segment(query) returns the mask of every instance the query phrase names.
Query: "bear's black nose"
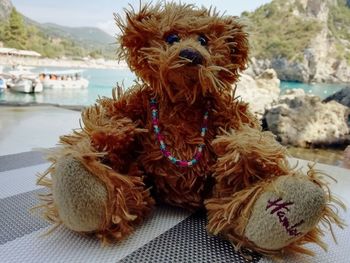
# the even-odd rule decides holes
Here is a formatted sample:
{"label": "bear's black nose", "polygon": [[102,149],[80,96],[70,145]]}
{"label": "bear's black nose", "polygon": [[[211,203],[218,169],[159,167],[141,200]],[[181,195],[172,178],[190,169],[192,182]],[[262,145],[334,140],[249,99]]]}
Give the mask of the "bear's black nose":
{"label": "bear's black nose", "polygon": [[197,65],[202,64],[203,60],[203,57],[198,51],[191,48],[184,48],[186,49],[182,49],[179,54],[180,57],[185,58],[191,60],[191,64],[193,65]]}

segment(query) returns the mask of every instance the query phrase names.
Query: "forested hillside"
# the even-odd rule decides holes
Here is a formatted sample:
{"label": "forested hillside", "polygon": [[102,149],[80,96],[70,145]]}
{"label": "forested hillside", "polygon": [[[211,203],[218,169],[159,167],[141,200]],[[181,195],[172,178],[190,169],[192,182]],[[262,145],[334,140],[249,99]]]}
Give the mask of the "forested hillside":
{"label": "forested hillside", "polygon": [[41,24],[23,16],[14,8],[10,0],[0,0],[0,41],[7,47],[33,50],[38,52],[44,56],[52,58],[65,56],[72,58],[78,58],[88,56],[95,58],[103,57],[108,58],[114,58],[115,49],[114,38],[98,28],[88,27],[75,28],[71,27],[66,27],[54,24]]}

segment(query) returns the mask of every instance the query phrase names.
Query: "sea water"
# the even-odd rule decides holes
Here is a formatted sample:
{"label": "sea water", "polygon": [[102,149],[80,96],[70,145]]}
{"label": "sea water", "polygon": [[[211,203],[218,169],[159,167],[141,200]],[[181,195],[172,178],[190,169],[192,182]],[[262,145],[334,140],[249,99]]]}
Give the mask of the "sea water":
{"label": "sea water", "polygon": [[348,87],[350,87],[350,84],[330,84],[320,83],[310,84],[297,82],[293,82],[281,81],[280,87],[281,89],[281,93],[284,94],[287,90],[292,89],[302,89],[306,92],[305,93],[318,96],[322,99],[324,99],[329,96],[337,92],[343,88]]}
{"label": "sea water", "polygon": [[[65,105],[89,105],[94,103],[99,96],[111,97],[113,88],[116,87],[117,83],[127,88],[131,86],[136,78],[136,76],[128,69],[85,69],[83,72],[83,76],[89,80],[89,85],[87,89],[82,89],[74,90],[70,89],[54,90],[45,89],[42,93],[32,94],[15,93],[8,90],[1,94],[0,95],[0,102],[3,101],[13,103],[43,103]],[[281,82],[281,94],[285,93],[289,89],[302,88],[306,93],[316,95],[323,99],[333,94],[347,85],[343,84],[309,84],[293,82]],[[31,71],[39,73],[47,70],[53,71],[56,70],[66,70],[62,68],[36,68]]]}

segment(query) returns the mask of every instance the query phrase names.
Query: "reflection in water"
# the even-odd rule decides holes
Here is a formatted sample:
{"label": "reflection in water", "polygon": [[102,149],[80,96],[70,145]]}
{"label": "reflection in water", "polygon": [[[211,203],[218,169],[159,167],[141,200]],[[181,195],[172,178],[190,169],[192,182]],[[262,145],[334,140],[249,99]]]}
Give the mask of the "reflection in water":
{"label": "reflection in water", "polygon": [[313,162],[317,162],[332,165],[340,166],[343,159],[343,150],[339,149],[307,149],[288,146],[287,148],[290,155],[293,157],[301,159],[308,160]]}
{"label": "reflection in water", "polygon": [[0,109],[0,155],[12,154],[21,152],[30,151],[38,147],[43,148],[53,147],[57,142],[60,135],[72,133],[71,132],[73,128],[79,128],[79,123],[80,113],[75,111],[65,110],[61,108],[44,106],[22,107],[1,106]]}

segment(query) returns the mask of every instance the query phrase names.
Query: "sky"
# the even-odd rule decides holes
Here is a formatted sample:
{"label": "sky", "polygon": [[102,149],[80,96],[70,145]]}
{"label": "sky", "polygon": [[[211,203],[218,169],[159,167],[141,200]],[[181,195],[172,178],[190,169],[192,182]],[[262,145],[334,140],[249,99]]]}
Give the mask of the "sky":
{"label": "sky", "polygon": [[[113,36],[117,33],[113,18],[113,13],[121,13],[123,8],[128,7],[129,2],[134,7],[139,7],[139,0],[68,0],[53,1],[47,0],[12,0],[12,2],[18,11],[30,18],[41,23],[45,23],[48,22],[66,26],[76,27],[81,26],[91,26],[100,28]],[[252,11],[262,5],[271,1],[272,0],[220,0],[216,1],[204,0],[183,0],[180,2],[189,3],[193,3],[199,6],[216,6],[218,11],[225,12],[229,15],[239,15],[244,11]],[[149,2],[150,1],[144,0],[141,3]]]}

